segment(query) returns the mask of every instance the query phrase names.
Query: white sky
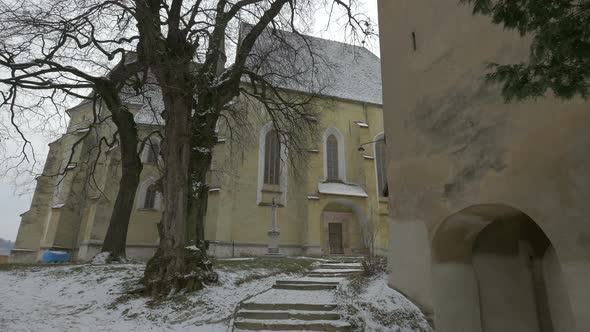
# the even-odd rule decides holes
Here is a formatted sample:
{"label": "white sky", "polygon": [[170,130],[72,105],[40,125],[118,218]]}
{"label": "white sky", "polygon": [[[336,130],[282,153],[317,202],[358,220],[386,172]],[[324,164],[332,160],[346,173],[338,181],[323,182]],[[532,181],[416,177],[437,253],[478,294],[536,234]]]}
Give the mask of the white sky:
{"label": "white sky", "polygon": [[[16,238],[20,221],[20,215],[29,209],[32,198],[32,193],[17,194],[23,192],[23,188],[15,185],[15,179],[13,178],[0,175],[0,238],[14,241]],[[316,13],[316,24],[313,35],[324,38],[347,42],[338,24],[332,24],[326,31],[327,12],[321,10]],[[375,24],[377,24],[377,0],[360,0],[362,4],[360,10],[368,15]],[[46,159],[47,146],[43,139],[39,138],[34,142],[38,153],[37,157],[42,161]],[[378,56],[379,49],[379,45],[376,37],[365,46]]]}

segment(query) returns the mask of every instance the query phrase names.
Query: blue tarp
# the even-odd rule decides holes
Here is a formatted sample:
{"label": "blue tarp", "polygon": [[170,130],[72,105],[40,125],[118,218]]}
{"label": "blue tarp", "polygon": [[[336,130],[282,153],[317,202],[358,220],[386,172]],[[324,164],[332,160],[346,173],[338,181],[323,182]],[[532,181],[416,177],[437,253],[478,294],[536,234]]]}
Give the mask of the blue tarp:
{"label": "blue tarp", "polygon": [[62,251],[45,251],[42,256],[41,261],[43,263],[61,263],[68,262],[70,257],[68,252]]}

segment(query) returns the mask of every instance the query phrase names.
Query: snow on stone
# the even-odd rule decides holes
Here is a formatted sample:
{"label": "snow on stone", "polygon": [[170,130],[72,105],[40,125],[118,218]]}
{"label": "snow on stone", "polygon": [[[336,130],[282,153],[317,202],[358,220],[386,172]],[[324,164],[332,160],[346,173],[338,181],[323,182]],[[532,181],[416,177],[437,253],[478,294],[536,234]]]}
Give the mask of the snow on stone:
{"label": "snow on stone", "polygon": [[92,258],[91,264],[97,265],[100,264],[106,264],[109,257],[111,253],[109,252],[103,252],[99,253]]}
{"label": "snow on stone", "polygon": [[187,246],[184,248],[192,251],[196,251],[200,252],[201,250],[195,245],[190,245],[192,246]]}
{"label": "snow on stone", "polygon": [[344,269],[340,268],[336,269],[322,268],[318,269],[315,269],[311,272],[318,273],[344,273],[357,272],[361,272],[364,270],[358,269]]}
{"label": "snow on stone", "polygon": [[302,282],[308,282],[329,283],[339,283],[345,280],[345,278],[343,277],[301,277],[303,278],[291,279],[287,279],[286,282],[292,281],[297,282],[297,281]]}
{"label": "snow on stone", "polygon": [[280,319],[272,320],[268,319],[264,320],[260,320],[243,318],[239,318],[235,320],[237,321],[249,323],[261,323],[267,327],[273,325],[294,326],[298,326],[305,327],[312,324],[325,324],[335,328],[340,327],[338,328],[348,327],[351,325],[343,321],[335,320],[317,320],[309,321],[311,320],[289,319]]}
{"label": "snow on stone", "polygon": [[358,185],[341,183],[318,183],[318,191],[323,194],[341,195],[346,196],[368,197],[368,196],[364,189]]}
{"label": "snow on stone", "polygon": [[335,303],[335,292],[327,290],[312,290],[314,291],[298,290],[271,289],[245,301],[247,303],[259,303],[282,304],[314,304],[329,305]]}
{"label": "snow on stone", "polygon": [[200,152],[202,154],[207,154],[211,152],[211,150],[207,148],[201,147],[194,147],[193,150],[196,151]]}
{"label": "snow on stone", "polygon": [[298,256],[293,256],[288,258],[293,259],[300,259],[311,260],[309,259],[319,262],[329,262],[333,260],[329,259],[316,257]]}
{"label": "snow on stone", "polygon": [[350,267],[357,267],[361,268],[363,264],[359,263],[325,263],[321,265],[328,267],[332,266],[337,267],[345,267],[343,266]]}

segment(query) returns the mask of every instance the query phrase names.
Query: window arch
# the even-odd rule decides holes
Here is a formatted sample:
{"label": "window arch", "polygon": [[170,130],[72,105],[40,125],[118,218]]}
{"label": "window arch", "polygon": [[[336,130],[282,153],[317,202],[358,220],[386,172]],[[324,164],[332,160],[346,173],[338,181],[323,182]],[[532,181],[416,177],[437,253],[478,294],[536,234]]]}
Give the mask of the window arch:
{"label": "window arch", "polygon": [[374,149],[375,165],[376,169],[377,187],[378,192],[379,196],[386,197],[388,196],[387,180],[386,157],[385,153],[386,143],[384,139],[384,135],[381,133],[375,137]]}
{"label": "window arch", "polygon": [[263,195],[270,191],[279,196],[279,204],[287,206],[288,178],[288,170],[289,164],[283,161],[288,160],[288,148],[286,142],[281,140],[285,139],[275,130],[272,122],[268,122],[260,128],[259,134],[258,157],[258,166],[256,204],[270,204],[269,195]]}
{"label": "window arch", "polygon": [[139,186],[136,199],[136,205],[138,209],[156,210],[160,210],[161,200],[161,196],[159,188],[156,181],[153,177],[149,177]]}
{"label": "window arch", "polygon": [[327,161],[326,159],[327,167],[327,181],[336,181],[340,180],[338,166],[338,142],[335,136],[332,134],[328,136],[326,141]]}
{"label": "window arch", "polygon": [[157,192],[157,188],[156,184],[151,184],[146,190],[145,196],[143,202],[143,208],[146,209],[155,209],[156,198]]}
{"label": "window arch", "polygon": [[144,147],[143,155],[143,159],[144,163],[157,164],[160,153],[160,142],[158,139],[150,138],[146,143]]}
{"label": "window arch", "polygon": [[337,128],[332,127],[325,130],[323,137],[323,155],[324,159],[323,168],[325,181],[332,182],[346,182],[345,176],[346,172],[345,168],[344,141],[343,137]]}
{"label": "window arch", "polygon": [[280,141],[278,136],[274,130],[271,130],[267,132],[265,139],[265,145],[264,149],[265,153],[264,158],[264,184],[279,185],[280,183],[280,160],[281,146]]}

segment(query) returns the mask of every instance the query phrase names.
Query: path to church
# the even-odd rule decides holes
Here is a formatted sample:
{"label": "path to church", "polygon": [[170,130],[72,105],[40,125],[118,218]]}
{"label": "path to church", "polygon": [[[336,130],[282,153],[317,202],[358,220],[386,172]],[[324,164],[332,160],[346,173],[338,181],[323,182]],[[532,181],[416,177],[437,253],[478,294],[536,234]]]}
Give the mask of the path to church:
{"label": "path to church", "polygon": [[362,267],[356,258],[330,261],[325,261],[320,265],[307,273],[304,277],[276,281],[272,288],[241,303],[234,321],[234,331],[350,331],[350,325],[341,319],[340,315],[336,310],[337,306],[335,298],[336,289],[346,276],[363,272]]}

